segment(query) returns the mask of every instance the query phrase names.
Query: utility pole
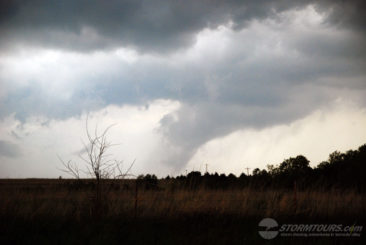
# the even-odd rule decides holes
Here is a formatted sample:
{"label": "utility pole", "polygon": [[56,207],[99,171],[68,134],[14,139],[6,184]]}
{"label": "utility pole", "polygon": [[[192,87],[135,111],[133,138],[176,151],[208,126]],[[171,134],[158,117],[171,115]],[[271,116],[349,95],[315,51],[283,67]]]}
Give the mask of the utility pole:
{"label": "utility pole", "polygon": [[249,176],[249,172],[250,168],[246,167],[245,169],[247,170],[247,176]]}
{"label": "utility pole", "polygon": [[206,162],[205,167],[205,173],[208,173],[208,164]]}

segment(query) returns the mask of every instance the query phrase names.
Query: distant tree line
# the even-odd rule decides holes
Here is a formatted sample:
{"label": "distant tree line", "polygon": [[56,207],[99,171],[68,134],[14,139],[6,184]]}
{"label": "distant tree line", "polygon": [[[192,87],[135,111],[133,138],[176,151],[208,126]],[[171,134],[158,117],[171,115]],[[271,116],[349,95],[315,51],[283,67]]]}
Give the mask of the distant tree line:
{"label": "distant tree line", "polygon": [[138,176],[138,180],[146,189],[158,188],[158,182],[163,184],[159,186],[175,189],[179,189],[183,188],[188,189],[206,188],[211,189],[245,188],[245,187],[266,188],[294,188],[301,189],[316,188],[327,189],[331,188],[342,189],[352,189],[360,191],[366,191],[366,143],[355,150],[350,150],[344,153],[337,151],[330,154],[328,160],[320,163],[319,165],[313,168],[309,166],[309,161],[305,156],[301,155],[287,159],[278,165],[267,165],[267,169],[255,168],[250,176],[243,173],[238,177],[233,174],[228,175],[215,173],[213,174],[207,173],[203,174],[197,171],[193,171],[185,175],[174,177],[167,176],[159,181],[155,175]]}

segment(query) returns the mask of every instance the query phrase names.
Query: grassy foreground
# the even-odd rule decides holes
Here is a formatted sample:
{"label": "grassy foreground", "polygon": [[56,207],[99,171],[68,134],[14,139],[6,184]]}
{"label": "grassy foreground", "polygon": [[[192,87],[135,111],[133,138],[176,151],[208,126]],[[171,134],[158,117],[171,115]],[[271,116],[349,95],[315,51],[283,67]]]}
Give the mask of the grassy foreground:
{"label": "grassy foreground", "polygon": [[95,216],[95,202],[92,182],[84,179],[82,183],[71,180],[0,180],[0,244],[16,243],[29,244],[173,244],[241,244],[257,242],[261,243],[268,242],[281,244],[294,242],[304,244],[311,242],[317,244],[340,242],[361,243],[364,237],[352,238],[278,238],[268,241],[258,236],[258,222],[265,217],[275,218],[279,223],[327,223],[362,224],[366,219],[366,197],[364,193],[346,190],[305,190],[297,191],[282,189],[262,190],[255,188],[220,190],[199,189],[193,190],[161,188],[151,190],[139,188],[136,196],[135,180],[111,181],[104,185],[103,198],[98,216]]}

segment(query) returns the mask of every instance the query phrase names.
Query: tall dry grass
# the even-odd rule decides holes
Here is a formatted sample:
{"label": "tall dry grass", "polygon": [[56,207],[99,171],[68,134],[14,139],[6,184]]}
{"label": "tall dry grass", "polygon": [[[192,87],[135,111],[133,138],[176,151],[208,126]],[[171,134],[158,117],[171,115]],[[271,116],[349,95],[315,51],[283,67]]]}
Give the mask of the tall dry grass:
{"label": "tall dry grass", "polygon": [[[137,197],[137,210],[135,210],[135,193],[134,189],[122,190],[112,190],[105,193],[103,207],[104,215],[108,217],[132,217],[136,215],[140,217],[178,217],[186,215],[202,214],[215,215],[232,215],[246,217],[272,217],[302,215],[309,217],[322,217],[326,218],[337,217],[366,217],[366,195],[352,191],[330,190],[326,192],[315,190],[298,191],[297,193],[287,190],[260,190],[247,188],[240,190],[213,190],[201,189],[192,191],[186,190],[139,190]],[[51,185],[40,188],[24,188],[28,185],[23,184],[13,187],[1,185],[0,190],[0,216],[30,220],[40,217],[74,219],[78,220],[91,216],[94,202],[92,190],[70,190]]]}

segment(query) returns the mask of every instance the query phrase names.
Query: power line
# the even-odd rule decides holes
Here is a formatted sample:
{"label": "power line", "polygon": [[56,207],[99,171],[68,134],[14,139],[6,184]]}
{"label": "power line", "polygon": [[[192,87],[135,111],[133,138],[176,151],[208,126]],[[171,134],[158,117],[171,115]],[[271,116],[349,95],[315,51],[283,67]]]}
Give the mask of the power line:
{"label": "power line", "polygon": [[250,168],[248,167],[244,168],[247,170],[247,176],[249,176],[249,172]]}

